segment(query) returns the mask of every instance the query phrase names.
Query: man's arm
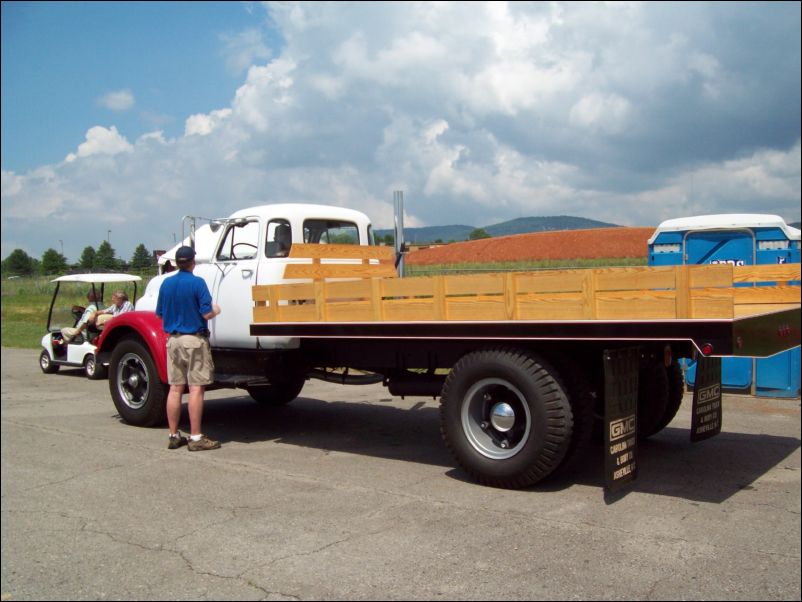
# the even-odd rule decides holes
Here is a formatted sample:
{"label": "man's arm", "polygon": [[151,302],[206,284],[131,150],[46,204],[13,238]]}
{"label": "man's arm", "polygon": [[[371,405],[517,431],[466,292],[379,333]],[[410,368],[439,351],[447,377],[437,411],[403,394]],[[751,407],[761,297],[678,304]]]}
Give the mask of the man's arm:
{"label": "man's arm", "polygon": [[209,313],[203,314],[203,318],[206,320],[209,320],[220,314],[221,312],[220,306],[216,304],[212,304],[212,309]]}

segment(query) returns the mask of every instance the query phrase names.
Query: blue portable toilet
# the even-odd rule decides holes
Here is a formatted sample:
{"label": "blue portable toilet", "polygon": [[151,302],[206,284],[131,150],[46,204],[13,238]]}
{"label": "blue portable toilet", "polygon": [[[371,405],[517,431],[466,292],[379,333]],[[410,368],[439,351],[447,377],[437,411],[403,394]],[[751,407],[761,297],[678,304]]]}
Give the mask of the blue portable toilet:
{"label": "blue portable toilet", "polygon": [[[787,263],[800,263],[800,230],[789,226],[779,216],[759,214],[726,214],[700,216],[667,220],[660,224],[648,242],[648,264],[654,266],[669,265],[725,263],[735,265],[753,265]],[[722,386],[731,391],[773,397],[796,397],[800,395],[800,349],[796,348],[769,358],[724,358],[722,362]],[[690,361],[686,373],[686,380],[691,387],[695,381],[695,363]]]}

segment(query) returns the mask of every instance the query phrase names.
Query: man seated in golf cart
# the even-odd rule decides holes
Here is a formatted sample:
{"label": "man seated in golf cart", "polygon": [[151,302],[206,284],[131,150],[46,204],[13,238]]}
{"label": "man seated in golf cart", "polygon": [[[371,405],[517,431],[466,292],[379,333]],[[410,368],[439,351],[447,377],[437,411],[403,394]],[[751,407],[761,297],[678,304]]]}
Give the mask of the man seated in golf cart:
{"label": "man seated in golf cart", "polygon": [[91,319],[98,309],[97,304],[98,296],[93,287],[87,294],[87,306],[84,308],[80,318],[74,327],[66,327],[62,328],[61,332],[64,343],[68,344],[77,339],[90,324]]}
{"label": "man seated in golf cart", "polygon": [[134,305],[129,301],[128,296],[124,291],[120,290],[113,293],[111,298],[113,304],[104,309],[96,311],[89,319],[89,322],[93,324],[101,331],[105,323],[114,317],[123,313],[134,310]]}

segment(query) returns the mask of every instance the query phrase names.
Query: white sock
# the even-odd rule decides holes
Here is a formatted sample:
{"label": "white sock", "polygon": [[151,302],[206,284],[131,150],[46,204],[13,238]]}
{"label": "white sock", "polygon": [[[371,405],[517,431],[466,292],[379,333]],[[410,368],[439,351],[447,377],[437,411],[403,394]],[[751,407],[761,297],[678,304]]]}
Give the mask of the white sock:
{"label": "white sock", "polygon": [[203,434],[199,434],[197,435],[191,435],[189,439],[196,442],[201,440],[203,436]]}

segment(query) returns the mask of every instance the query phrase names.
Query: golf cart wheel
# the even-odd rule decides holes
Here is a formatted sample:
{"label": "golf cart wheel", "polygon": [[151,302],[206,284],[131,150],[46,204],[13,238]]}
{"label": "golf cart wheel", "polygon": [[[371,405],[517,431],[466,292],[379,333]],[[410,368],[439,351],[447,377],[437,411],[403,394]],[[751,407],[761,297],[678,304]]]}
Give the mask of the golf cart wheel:
{"label": "golf cart wheel", "polygon": [[97,362],[95,354],[88,354],[84,362],[84,371],[87,378],[91,380],[101,380],[105,378],[107,374],[107,368],[102,364]]}
{"label": "golf cart wheel", "polygon": [[40,355],[39,360],[39,364],[41,369],[43,373],[48,374],[52,374],[58,372],[60,366],[53,363],[52,358],[47,350],[43,350]]}

